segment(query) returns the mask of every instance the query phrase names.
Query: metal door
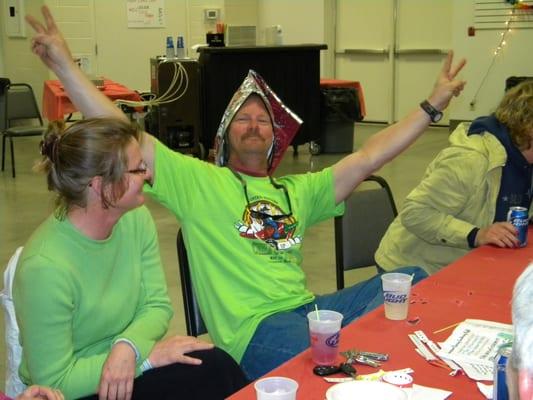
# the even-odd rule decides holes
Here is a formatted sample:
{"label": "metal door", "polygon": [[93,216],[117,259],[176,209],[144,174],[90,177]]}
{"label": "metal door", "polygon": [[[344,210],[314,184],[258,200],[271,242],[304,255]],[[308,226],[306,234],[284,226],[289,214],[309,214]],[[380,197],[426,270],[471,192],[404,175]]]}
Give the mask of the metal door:
{"label": "metal door", "polygon": [[[391,122],[398,120],[429,95],[442,61],[451,44],[451,19],[453,2],[446,0],[336,0],[336,43],[335,72],[336,78],[360,81],[363,87],[367,112],[366,121]],[[441,123],[447,124],[446,114]]]}

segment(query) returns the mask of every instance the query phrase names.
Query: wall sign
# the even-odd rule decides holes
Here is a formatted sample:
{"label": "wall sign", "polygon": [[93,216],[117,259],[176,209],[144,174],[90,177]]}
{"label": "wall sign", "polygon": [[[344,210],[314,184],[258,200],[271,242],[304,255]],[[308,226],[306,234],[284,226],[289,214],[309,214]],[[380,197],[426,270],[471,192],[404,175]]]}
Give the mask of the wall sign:
{"label": "wall sign", "polygon": [[127,0],[126,6],[127,8],[127,23],[128,28],[160,28],[165,27],[165,13],[164,0]]}

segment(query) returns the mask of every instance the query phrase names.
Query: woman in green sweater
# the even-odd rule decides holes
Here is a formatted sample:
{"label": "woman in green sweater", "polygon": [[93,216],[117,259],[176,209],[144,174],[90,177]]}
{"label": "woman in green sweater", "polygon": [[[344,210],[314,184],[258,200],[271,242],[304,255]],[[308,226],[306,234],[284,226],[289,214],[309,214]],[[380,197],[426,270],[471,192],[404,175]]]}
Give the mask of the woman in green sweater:
{"label": "woman in green sweater", "polygon": [[65,129],[63,124],[52,124],[41,145],[42,160],[37,168],[47,173],[48,188],[58,194],[57,210],[32,234],[21,255],[14,285],[14,300],[23,351],[19,373],[26,384],[47,385],[61,390],[67,399],[79,398],[120,399],[222,399],[244,385],[245,381],[237,364],[223,351],[193,337],[172,336],[164,338],[172,312],[160,259],[156,229],[150,214],[144,206],[143,185],[152,175],[142,158],[136,127],[114,119],[91,119],[79,122]]}

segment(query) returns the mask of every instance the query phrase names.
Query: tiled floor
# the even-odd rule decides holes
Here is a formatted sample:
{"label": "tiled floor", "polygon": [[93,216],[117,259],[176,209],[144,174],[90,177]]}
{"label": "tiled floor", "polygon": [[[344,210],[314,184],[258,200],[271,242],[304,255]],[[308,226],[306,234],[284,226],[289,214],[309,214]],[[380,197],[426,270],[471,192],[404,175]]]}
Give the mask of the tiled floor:
{"label": "tiled floor", "polygon": [[[53,198],[47,191],[44,177],[31,171],[31,167],[38,154],[37,149],[39,140],[35,138],[21,138],[15,142],[17,178],[12,179],[9,167],[0,176],[0,265],[4,266],[15,249],[23,244],[34,229],[53,209]],[[406,195],[419,181],[427,165],[440,149],[446,146],[448,134],[448,128],[429,128],[425,134],[409,149],[377,173],[387,179],[392,188],[398,206],[400,207]],[[312,228],[308,231],[303,249],[304,257],[303,267],[307,273],[309,288],[318,293],[325,293],[335,290],[333,222],[327,221]],[[159,234],[162,256],[175,313],[169,332],[172,334],[185,332],[175,245],[175,241],[178,225],[175,219],[166,209],[149,199],[148,205],[156,222]],[[317,170],[332,164],[342,157],[342,154],[324,154],[311,157],[305,144],[299,147],[299,155],[295,158],[290,148],[278,170],[277,175]],[[355,147],[358,148],[371,135],[384,126],[359,124],[355,127]],[[347,284],[358,281],[374,272],[370,269],[355,271],[347,273]],[[0,377],[4,376],[5,362],[5,350],[4,341],[0,339]],[[0,378],[0,388],[4,388],[4,379]],[[3,332],[3,319],[1,319],[0,328]]]}

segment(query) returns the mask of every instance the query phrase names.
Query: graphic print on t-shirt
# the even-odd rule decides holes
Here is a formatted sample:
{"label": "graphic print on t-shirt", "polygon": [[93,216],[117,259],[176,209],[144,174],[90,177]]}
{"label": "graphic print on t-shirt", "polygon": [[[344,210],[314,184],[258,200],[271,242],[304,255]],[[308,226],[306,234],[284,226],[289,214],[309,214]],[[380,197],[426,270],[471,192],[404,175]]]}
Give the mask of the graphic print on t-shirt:
{"label": "graphic print on t-shirt", "polygon": [[242,220],[235,223],[235,227],[239,232],[240,236],[251,239],[258,239],[264,241],[277,250],[286,250],[301,242],[301,238],[294,235],[297,224],[296,219],[291,215],[284,214],[282,210],[275,203],[265,200],[259,200],[246,207],[243,214]]}

